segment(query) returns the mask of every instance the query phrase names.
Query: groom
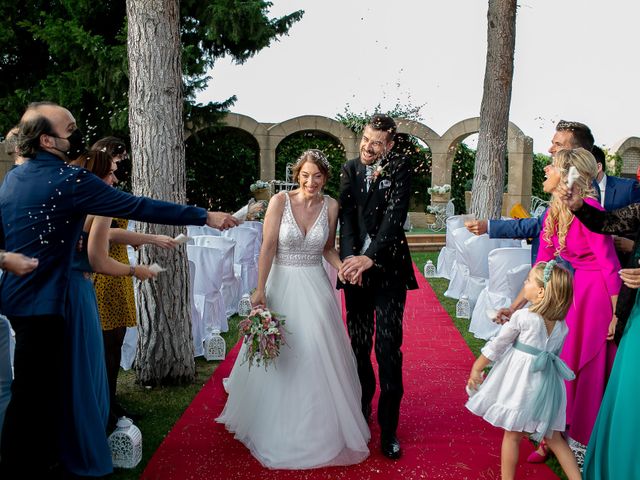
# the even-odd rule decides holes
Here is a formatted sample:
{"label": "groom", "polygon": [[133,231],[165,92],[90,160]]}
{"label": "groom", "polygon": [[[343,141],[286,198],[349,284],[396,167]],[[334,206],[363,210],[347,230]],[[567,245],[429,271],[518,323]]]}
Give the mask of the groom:
{"label": "groom", "polygon": [[402,322],[407,290],[418,288],[413,271],[412,262],[403,227],[407,215],[410,193],[410,164],[403,156],[389,154],[394,144],[396,125],[391,117],[384,115],[374,115],[364,130],[360,146],[360,157],[346,162],[342,167],[340,193],[340,255],[344,263],[339,273],[345,293],[348,329],[357,363],[362,392],[362,408],[365,418],[369,420],[376,382],[371,357],[375,324],[375,348],[381,392],[378,405],[378,419],[381,429],[381,451],[386,456],[394,460],[401,456],[401,449],[396,434],[399,418],[400,401],[403,394],[402,375]]}

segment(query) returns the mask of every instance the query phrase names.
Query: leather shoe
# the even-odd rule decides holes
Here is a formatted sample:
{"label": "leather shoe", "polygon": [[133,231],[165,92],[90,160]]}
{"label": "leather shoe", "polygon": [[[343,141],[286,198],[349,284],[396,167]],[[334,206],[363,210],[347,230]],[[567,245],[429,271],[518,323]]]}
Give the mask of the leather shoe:
{"label": "leather shoe", "polygon": [[401,458],[402,451],[398,440],[395,436],[391,436],[387,438],[383,437],[381,439],[381,450],[384,455],[389,458],[395,460]]}
{"label": "leather shoe", "polygon": [[372,407],[370,403],[365,405],[362,408],[362,412],[365,419],[367,423],[370,421],[372,412]]}

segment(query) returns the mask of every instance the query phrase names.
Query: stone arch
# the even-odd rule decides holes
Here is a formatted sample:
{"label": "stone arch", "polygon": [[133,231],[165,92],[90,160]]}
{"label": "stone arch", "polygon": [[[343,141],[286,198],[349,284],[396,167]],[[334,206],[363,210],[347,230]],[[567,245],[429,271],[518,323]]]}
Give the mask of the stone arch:
{"label": "stone arch", "polygon": [[429,127],[417,121],[400,118],[395,119],[397,126],[397,133],[410,135],[419,139],[426,143],[431,150],[433,144],[437,143],[441,138],[436,132]]}
{"label": "stone arch", "polygon": [[253,136],[256,140],[259,146],[260,178],[271,178],[268,176],[270,171],[269,166],[271,161],[275,166],[275,156],[271,147],[269,135],[265,124],[258,122],[251,117],[245,115],[234,113],[228,113],[223,119],[224,124],[229,127],[237,128],[246,132]]}
{"label": "stone arch", "polygon": [[356,134],[343,124],[333,119],[327,117],[314,115],[306,115],[293,118],[280,123],[275,124],[269,127],[268,131],[271,143],[271,147],[274,157],[272,179],[275,175],[275,152],[280,142],[285,138],[295,133],[305,131],[315,131],[324,133],[334,138],[342,144],[345,150],[345,154],[347,158],[352,158],[358,155],[358,140]]}
{"label": "stone arch", "polygon": [[621,173],[622,176],[627,176],[635,178],[638,167],[640,163],[640,137],[628,137],[613,145],[610,151],[610,153],[619,155],[622,159],[623,163]]}
{"label": "stone arch", "polygon": [[[533,160],[533,142],[531,138],[525,135],[519,127],[510,121],[508,127],[507,150],[509,163],[508,168],[507,191],[503,205],[503,211],[508,212],[516,203],[520,203],[528,210],[531,199],[532,170]],[[440,185],[451,182],[451,177],[453,160],[458,143],[468,136],[479,131],[480,117],[473,117],[458,122],[449,128],[442,136],[436,148],[432,147],[433,162],[432,167],[432,183]]]}

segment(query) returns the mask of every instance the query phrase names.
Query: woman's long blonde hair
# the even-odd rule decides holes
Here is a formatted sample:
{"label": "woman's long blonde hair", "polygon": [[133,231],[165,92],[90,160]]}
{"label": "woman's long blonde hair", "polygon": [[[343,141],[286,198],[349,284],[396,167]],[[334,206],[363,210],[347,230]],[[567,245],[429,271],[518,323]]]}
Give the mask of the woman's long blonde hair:
{"label": "woman's long blonde hair", "polygon": [[[557,151],[551,163],[560,170],[562,183],[566,181],[569,168],[575,166],[580,175],[573,184],[573,193],[578,195],[582,198],[588,197],[595,198],[595,192],[592,183],[598,173],[597,164],[593,155],[585,149],[580,148]],[[553,235],[557,232],[558,246],[554,255],[560,255],[566,246],[566,236],[574,216],[565,203],[553,195],[543,229],[543,240],[549,245],[553,245],[552,240]]]}

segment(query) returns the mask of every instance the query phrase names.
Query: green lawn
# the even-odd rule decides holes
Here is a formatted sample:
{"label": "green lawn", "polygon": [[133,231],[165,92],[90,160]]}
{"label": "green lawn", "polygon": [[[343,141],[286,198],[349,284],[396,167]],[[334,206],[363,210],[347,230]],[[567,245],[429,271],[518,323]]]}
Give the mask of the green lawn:
{"label": "green lawn", "polygon": [[[136,384],[133,370],[125,371],[121,370],[118,380],[118,396],[123,406],[134,413],[142,413],[143,417],[136,423],[143,435],[143,453],[142,460],[137,468],[130,470],[117,469],[110,478],[118,480],[129,480],[138,479],[150,458],[176,422],[196,395],[208,380],[220,362],[216,361],[208,362],[202,357],[197,357],[196,362],[196,379],[194,383],[185,386],[165,387],[146,387]],[[239,316],[234,316],[229,321],[229,331],[222,334],[226,342],[228,351],[236,344],[238,337],[237,327]]]}
{"label": "green lawn", "polygon": [[[118,396],[125,408],[145,414],[137,424],[143,434],[143,457],[139,466],[132,470],[117,470],[111,478],[118,480],[131,480],[139,478],[145,466],[164,438],[195,396],[212,374],[219,362],[208,362],[200,357],[196,359],[197,377],[193,384],[185,386],[148,388],[136,384],[134,371],[121,371],[118,382]],[[448,285],[448,280],[436,278],[428,280],[439,300],[451,317],[453,323],[460,332],[476,357],[484,343],[468,332],[469,320],[455,319],[455,309],[456,301],[442,296]],[[229,322],[230,331],[223,334],[229,350],[237,341],[237,325],[239,317],[235,316]],[[426,261],[430,259],[436,264],[438,252],[412,253],[413,260],[422,272]],[[564,479],[556,460],[552,459],[548,462],[552,469]],[[501,446],[496,445],[496,452]]]}

